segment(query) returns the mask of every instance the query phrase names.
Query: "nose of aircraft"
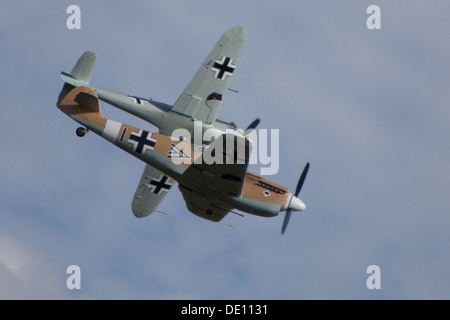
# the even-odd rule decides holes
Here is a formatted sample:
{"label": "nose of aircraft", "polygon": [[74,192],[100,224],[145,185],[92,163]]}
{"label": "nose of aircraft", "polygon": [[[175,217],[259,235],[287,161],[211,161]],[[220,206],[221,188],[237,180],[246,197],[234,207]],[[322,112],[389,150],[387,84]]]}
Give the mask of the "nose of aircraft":
{"label": "nose of aircraft", "polygon": [[306,205],[297,197],[292,195],[292,197],[289,204],[288,209],[292,209],[292,211],[303,211],[306,209]]}

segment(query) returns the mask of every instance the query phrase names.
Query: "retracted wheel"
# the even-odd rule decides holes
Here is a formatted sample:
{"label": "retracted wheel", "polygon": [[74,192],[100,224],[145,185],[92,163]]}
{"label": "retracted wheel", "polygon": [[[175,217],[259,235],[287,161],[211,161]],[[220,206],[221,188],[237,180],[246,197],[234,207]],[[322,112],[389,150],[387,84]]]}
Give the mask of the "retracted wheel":
{"label": "retracted wheel", "polygon": [[83,127],[78,127],[76,130],[76,134],[78,137],[82,137],[85,136],[85,135],[88,131],[89,130]]}

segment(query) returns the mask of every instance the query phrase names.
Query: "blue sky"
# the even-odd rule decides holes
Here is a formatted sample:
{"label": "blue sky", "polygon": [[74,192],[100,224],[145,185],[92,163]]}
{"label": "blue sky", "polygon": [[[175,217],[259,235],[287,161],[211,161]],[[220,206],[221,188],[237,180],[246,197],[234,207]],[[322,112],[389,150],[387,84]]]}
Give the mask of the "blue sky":
{"label": "blue sky", "polygon": [[[427,1],[251,1],[143,1],[129,1],[120,5],[104,1],[6,1],[2,1],[0,13],[0,46],[2,50],[0,68],[0,127],[2,154],[0,161],[0,299],[449,299],[450,153],[448,146],[450,111],[450,79],[449,2],[434,0],[432,7]],[[261,118],[260,128],[280,129],[280,171],[269,179],[294,189],[305,162],[311,161],[311,168],[301,194],[308,210],[293,215],[284,237],[280,233],[283,216],[268,219],[247,215],[243,218],[230,214],[223,220],[232,227],[203,220],[189,213],[178,190],[173,189],[159,208],[169,215],[156,214],[137,220],[129,209],[144,164],[91,133],[81,140],[74,135],[77,125],[54,106],[61,87],[60,71],[70,71],[79,56],[88,49],[99,55],[91,81],[92,85],[173,104],[214,44],[225,31],[237,24],[247,29],[247,42],[230,87],[240,92],[228,94],[218,117],[244,127],[257,117]],[[133,117],[103,103],[104,115],[114,120],[151,128]],[[66,289],[66,267],[75,264],[81,267],[81,290]],[[81,30],[66,29],[67,9],[72,3],[81,6]],[[381,7],[381,30],[368,30],[366,8],[373,3]],[[368,290],[366,268],[375,264],[381,268],[381,290]]]}

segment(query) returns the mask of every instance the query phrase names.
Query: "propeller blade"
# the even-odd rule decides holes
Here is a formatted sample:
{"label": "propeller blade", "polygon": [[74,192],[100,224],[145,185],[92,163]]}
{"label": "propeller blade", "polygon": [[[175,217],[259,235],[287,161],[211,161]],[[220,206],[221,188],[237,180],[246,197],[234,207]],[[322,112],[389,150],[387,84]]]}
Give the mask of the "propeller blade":
{"label": "propeller blade", "polygon": [[286,229],[289,222],[292,211],[291,209],[288,209],[286,212],[282,227],[281,234],[282,232],[282,236],[284,234]]}
{"label": "propeller blade", "polygon": [[259,125],[260,121],[260,119],[258,118],[256,119],[249,125],[245,131],[245,135],[249,134],[252,131]]}
{"label": "propeller blade", "polygon": [[[296,187],[295,193],[293,196],[297,197],[302,187],[309,169],[310,165],[310,163],[308,162],[303,170]],[[289,208],[286,212],[282,227],[282,231],[281,229],[282,234],[284,234],[290,219],[292,211],[292,208]]]}
{"label": "propeller blade", "polygon": [[309,169],[310,163],[308,162],[305,167],[301,175],[296,188],[294,195],[297,197],[302,187]]}

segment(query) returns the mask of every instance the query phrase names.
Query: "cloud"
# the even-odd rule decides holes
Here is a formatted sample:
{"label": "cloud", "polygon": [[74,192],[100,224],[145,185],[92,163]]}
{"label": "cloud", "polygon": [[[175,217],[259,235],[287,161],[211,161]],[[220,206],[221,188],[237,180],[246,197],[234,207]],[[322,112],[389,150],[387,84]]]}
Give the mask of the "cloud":
{"label": "cloud", "polygon": [[0,235],[0,299],[60,299],[70,297],[65,290],[65,283],[64,272],[58,271],[57,266],[46,257],[39,249],[1,230]]}

